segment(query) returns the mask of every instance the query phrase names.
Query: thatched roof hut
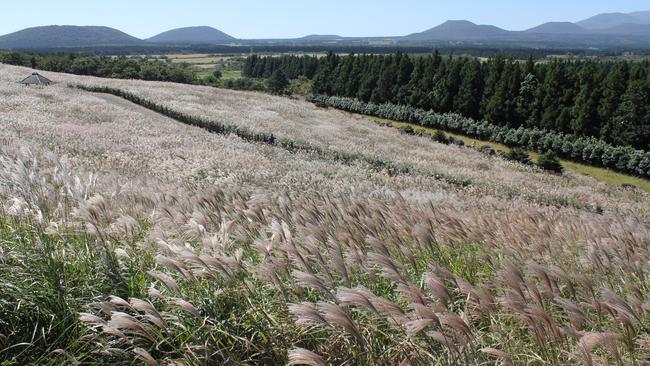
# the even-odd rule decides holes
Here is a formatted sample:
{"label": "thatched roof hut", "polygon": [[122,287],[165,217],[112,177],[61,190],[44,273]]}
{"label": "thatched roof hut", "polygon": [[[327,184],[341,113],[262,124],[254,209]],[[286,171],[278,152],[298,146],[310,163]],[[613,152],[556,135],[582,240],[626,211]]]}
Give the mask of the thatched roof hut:
{"label": "thatched roof hut", "polygon": [[45,77],[36,72],[34,72],[29,76],[21,81],[19,82],[24,85],[29,85],[46,86],[52,84],[53,82]]}

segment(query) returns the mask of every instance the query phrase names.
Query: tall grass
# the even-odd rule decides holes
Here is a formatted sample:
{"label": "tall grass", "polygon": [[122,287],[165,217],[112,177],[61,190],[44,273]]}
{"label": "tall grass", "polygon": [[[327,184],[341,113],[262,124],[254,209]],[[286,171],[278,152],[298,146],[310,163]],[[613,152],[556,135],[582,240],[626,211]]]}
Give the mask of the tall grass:
{"label": "tall grass", "polygon": [[[286,193],[269,193],[251,196],[220,190],[189,191],[158,196],[145,193],[112,196],[92,194],[57,210],[71,213],[63,222],[57,215],[46,215],[34,222],[34,212],[52,212],[73,179],[54,187],[50,169],[23,159],[17,166],[32,167],[34,196],[22,196],[26,204],[22,213],[5,211],[2,222],[2,279],[8,289],[2,301],[4,345],[1,358],[11,363],[65,364],[70,362],[127,364],[134,358],[148,364],[418,364],[463,365],[500,361],[509,364],[593,364],[601,362],[640,365],[647,361],[649,241],[648,224],[567,210],[519,210],[507,215],[475,215],[423,205],[406,205],[399,199],[348,198],[325,195],[307,198]],[[2,177],[19,176],[7,171]]]}
{"label": "tall grass", "polygon": [[[314,134],[310,143],[331,149],[413,165],[411,173],[393,175],[359,161],[352,163],[228,135],[212,134],[112,98],[59,86],[35,90],[12,85],[0,87],[2,117],[0,171],[0,363],[11,365],[123,364],[174,365],[234,364],[458,365],[475,364],[587,365],[606,364],[643,365],[650,362],[649,252],[650,234],[648,194],[599,185],[593,180],[568,174],[560,177],[465,149],[439,144],[360,121],[350,121],[347,114],[319,110],[306,103],[259,95],[164,84],[120,81],[113,86],[190,116],[270,133],[292,141],[305,141],[304,134]],[[445,183],[428,175],[429,171],[471,177],[470,186]],[[22,71],[0,66],[0,81]],[[114,81],[84,78],[82,82],[100,86]],[[232,104],[211,101],[206,93],[229,99]],[[170,101],[165,95],[174,93],[179,102]],[[65,80],[77,81],[71,76],[55,75]]]}

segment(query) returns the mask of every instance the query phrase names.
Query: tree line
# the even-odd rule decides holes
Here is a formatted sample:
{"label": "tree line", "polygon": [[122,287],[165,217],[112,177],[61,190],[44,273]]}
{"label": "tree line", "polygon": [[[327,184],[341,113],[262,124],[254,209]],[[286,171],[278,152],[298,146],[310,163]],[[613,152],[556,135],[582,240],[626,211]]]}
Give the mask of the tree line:
{"label": "tree line", "polygon": [[535,128],[579,136],[596,138],[617,146],[628,146],[645,150],[650,150],[650,62],[581,60],[550,60],[536,61],[532,58],[522,61],[498,56],[484,60],[467,57],[443,57],[436,51],[427,56],[411,56],[399,52],[391,55],[356,55],[340,56],[330,52],[324,57],[302,56],[265,57],[253,55],[246,60],[243,71],[244,77],[265,78],[279,70],[290,78],[305,76],[313,80],[313,93],[345,97],[376,104],[390,103],[443,113],[457,113],[476,120],[486,120],[495,125],[510,128]]}
{"label": "tree line", "polygon": [[199,82],[190,68],[185,65],[169,63],[159,60],[154,60],[143,58],[109,57],[69,53],[45,54],[17,52],[5,52],[0,54],[0,63],[29,67],[40,70],[56,72],[62,72],[74,74],[123,79],[137,79],[157,81],[168,81],[182,83],[194,84]]}
{"label": "tree line", "polygon": [[568,134],[536,128],[528,128],[521,126],[514,128],[468,118],[456,113],[439,113],[409,106],[386,103],[382,104],[368,103],[353,98],[319,95],[310,95],[308,100],[322,107],[331,107],[355,113],[375,116],[392,120],[414,123],[424,126],[453,132],[514,147],[519,147],[544,153],[551,151],[566,158],[608,168],[637,176],[650,177],[650,153],[627,146],[615,146],[602,140],[591,137]]}

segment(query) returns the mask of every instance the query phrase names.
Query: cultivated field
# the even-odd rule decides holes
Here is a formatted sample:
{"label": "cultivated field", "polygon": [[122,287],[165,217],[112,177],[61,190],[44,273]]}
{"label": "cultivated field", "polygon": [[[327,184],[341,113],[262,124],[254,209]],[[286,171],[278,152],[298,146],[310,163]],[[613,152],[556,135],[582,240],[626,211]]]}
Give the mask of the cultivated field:
{"label": "cultivated field", "polygon": [[[0,342],[0,364],[118,364],[199,365],[209,364],[404,365],[526,364],[535,365],[642,365],[650,363],[650,195],[640,190],[617,187],[571,172],[560,177],[463,147],[438,144],[427,138],[404,135],[364,118],[317,107],[307,102],[263,94],[157,82],[113,80],[47,73],[58,84],[43,89],[23,87],[15,83],[32,70],[0,64]],[[69,88],[67,84],[120,89],[178,112],[265,133],[313,150],[297,150],[191,127],[115,96]],[[375,162],[409,169],[388,172]],[[333,158],[344,153],[359,159]]]}

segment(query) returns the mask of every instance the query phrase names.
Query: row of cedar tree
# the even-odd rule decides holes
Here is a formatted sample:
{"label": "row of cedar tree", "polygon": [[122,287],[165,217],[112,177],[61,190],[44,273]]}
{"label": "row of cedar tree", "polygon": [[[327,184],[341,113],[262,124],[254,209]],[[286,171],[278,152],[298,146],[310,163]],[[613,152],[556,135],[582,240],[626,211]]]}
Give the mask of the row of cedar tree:
{"label": "row of cedar tree", "polygon": [[485,120],[495,125],[511,128],[521,127],[542,129],[577,136],[593,137],[617,146],[629,146],[646,151],[650,150],[650,62],[567,61],[557,60],[536,62],[531,59],[526,62],[503,58],[498,56],[483,62],[475,58],[442,56],[435,52],[427,56],[411,56],[400,53],[389,55],[358,55],[340,56],[330,53],[325,57],[297,56],[267,57],[253,55],[247,59],[243,71],[244,77],[265,78],[279,70],[291,79],[303,76],[313,80],[313,93],[333,96],[348,97],[375,104],[390,103],[443,113],[452,112],[477,120]]}

